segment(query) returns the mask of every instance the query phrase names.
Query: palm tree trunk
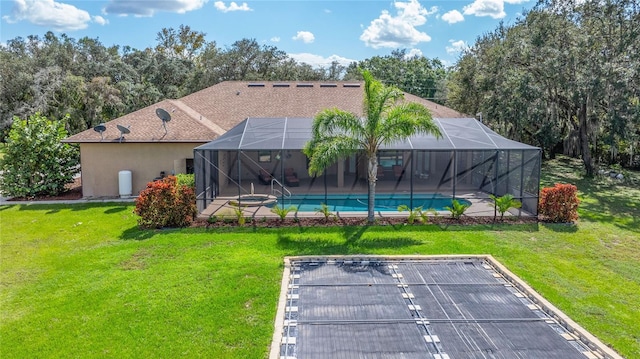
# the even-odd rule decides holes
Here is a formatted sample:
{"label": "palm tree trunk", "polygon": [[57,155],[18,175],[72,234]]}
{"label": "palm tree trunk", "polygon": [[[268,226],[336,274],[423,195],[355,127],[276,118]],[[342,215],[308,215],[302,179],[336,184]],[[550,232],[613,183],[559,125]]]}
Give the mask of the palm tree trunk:
{"label": "palm tree trunk", "polygon": [[375,215],[374,211],[375,205],[375,190],[377,178],[377,169],[378,165],[377,161],[377,157],[374,153],[374,155],[368,158],[368,219],[368,223],[372,224],[375,220]]}

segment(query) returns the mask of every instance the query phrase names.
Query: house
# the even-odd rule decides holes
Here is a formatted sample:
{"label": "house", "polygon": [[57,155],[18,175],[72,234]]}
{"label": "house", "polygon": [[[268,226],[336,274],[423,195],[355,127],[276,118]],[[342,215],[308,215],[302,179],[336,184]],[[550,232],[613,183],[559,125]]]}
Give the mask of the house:
{"label": "house", "polygon": [[[79,144],[81,154],[81,170],[83,194],[84,198],[115,197],[119,195],[119,173],[124,170],[131,171],[131,183],[134,196],[144,189],[147,183],[164,174],[189,173],[194,171],[194,149],[218,138],[248,118],[312,118],[321,110],[335,107],[355,113],[362,113],[363,84],[358,82],[223,82],[179,99],[163,101],[105,123],[103,128],[99,127],[70,136],[63,142]],[[406,93],[404,100],[421,103],[431,110],[433,117],[444,118],[460,118],[466,116],[451,109]],[[160,119],[157,110],[162,108],[171,116],[168,122]]]}

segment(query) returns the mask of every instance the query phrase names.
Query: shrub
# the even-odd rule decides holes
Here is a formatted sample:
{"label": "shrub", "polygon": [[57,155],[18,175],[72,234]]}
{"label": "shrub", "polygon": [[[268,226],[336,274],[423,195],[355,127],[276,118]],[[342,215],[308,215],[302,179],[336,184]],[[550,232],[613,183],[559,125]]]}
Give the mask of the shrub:
{"label": "shrub", "polygon": [[426,210],[422,210],[420,213],[421,222],[426,224],[427,223],[429,222],[429,217],[430,215],[436,218],[439,216],[438,211],[433,208],[430,208]]}
{"label": "shrub", "polygon": [[181,186],[183,185],[191,188],[195,190],[195,178],[194,174],[178,174],[176,175],[177,183],[180,187]]}
{"label": "shrub", "polygon": [[51,121],[39,114],[35,114],[24,120],[15,117],[4,148],[4,155],[0,160],[0,189],[5,195],[19,197],[33,197],[41,195],[56,195],[64,191],[66,184],[72,182],[73,176],[78,172],[79,158],[79,150],[75,147],[60,141],[67,137],[65,126],[68,116],[58,121]]}
{"label": "shrub", "polygon": [[240,226],[242,226],[246,223],[246,219],[244,215],[244,207],[237,206],[233,208],[234,213],[236,217],[237,224]]}
{"label": "shrub", "polygon": [[548,220],[554,222],[565,223],[572,222],[578,219],[577,209],[579,204],[579,200],[577,196],[577,188],[575,185],[567,184],[562,184],[556,183],[554,187],[546,187],[541,190],[539,206],[539,214]]}
{"label": "shrub", "polygon": [[279,217],[282,222],[290,211],[297,211],[297,207],[295,206],[286,207],[282,206],[277,206],[277,205],[271,209],[271,212],[275,214]]}
{"label": "shrub", "polygon": [[470,206],[471,205],[461,203],[457,200],[453,200],[452,205],[450,206],[445,207],[445,209],[449,210],[451,214],[453,219],[459,219]]}
{"label": "shrub", "polygon": [[133,212],[140,216],[138,223],[142,228],[184,227],[189,226],[197,214],[197,210],[195,204],[195,194],[193,189],[187,186],[178,186],[176,176],[169,176],[157,181],[149,182],[146,189],[142,191],[136,201],[136,206]]}
{"label": "shrub", "polygon": [[[505,212],[506,212],[511,208],[520,208],[522,205],[522,203],[514,198],[512,194],[506,194],[500,197],[493,196],[495,195],[490,195],[494,202],[492,204],[500,214],[500,219],[502,220]],[[495,221],[495,215],[494,218]]]}
{"label": "shrub", "polygon": [[324,203],[321,203],[321,207],[316,209],[316,213],[321,214],[324,216],[325,221],[329,221],[329,219],[334,219],[338,216],[330,210],[328,205]]}
{"label": "shrub", "polygon": [[407,223],[410,224],[414,224],[416,220],[421,220],[422,218],[422,207],[417,207],[413,209],[409,208],[409,206],[403,204],[399,206],[398,207],[398,211],[401,212],[408,211],[409,213],[407,219]]}

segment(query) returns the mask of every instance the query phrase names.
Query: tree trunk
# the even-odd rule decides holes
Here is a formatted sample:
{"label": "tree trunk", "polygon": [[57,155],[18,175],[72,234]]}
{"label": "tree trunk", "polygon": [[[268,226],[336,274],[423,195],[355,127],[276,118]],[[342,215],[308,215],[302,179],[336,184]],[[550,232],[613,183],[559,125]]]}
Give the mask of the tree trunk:
{"label": "tree trunk", "polygon": [[377,178],[377,166],[378,168],[377,158],[376,154],[374,154],[368,158],[368,214],[367,219],[370,224],[374,223],[375,219],[375,210],[374,212],[375,204],[375,190]]}
{"label": "tree trunk", "polygon": [[584,101],[580,106],[578,113],[579,121],[579,137],[580,151],[581,155],[585,168],[587,177],[593,177],[594,173],[594,167],[589,144],[588,133],[588,126],[587,101]]}

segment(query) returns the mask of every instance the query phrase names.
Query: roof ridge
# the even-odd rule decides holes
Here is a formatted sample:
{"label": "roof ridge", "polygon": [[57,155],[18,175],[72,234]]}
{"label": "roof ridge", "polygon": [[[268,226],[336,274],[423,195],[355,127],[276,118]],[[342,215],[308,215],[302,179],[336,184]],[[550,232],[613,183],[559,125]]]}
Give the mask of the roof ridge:
{"label": "roof ridge", "polygon": [[218,133],[220,135],[225,134],[223,133],[228,132],[210,120],[205,116],[201,114],[180,100],[178,99],[168,99],[166,100],[179,108],[187,115],[194,120],[198,121],[199,119],[203,125],[207,127],[211,130]]}

